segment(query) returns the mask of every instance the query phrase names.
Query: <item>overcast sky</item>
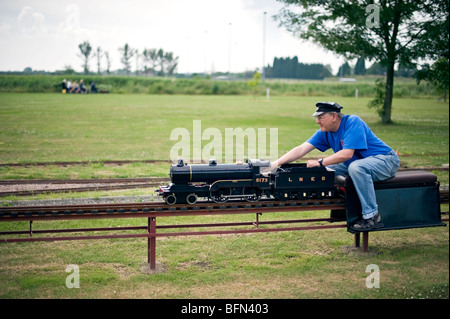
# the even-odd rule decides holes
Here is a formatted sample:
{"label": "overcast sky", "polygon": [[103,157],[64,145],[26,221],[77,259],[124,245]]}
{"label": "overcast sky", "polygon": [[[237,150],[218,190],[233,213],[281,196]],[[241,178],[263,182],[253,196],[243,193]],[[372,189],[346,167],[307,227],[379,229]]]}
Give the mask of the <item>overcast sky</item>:
{"label": "overcast sky", "polygon": [[[261,68],[263,61],[263,28],[264,14],[266,10],[266,39],[265,64],[272,64],[274,57],[298,57],[300,62],[330,64],[335,74],[343,59],[313,44],[296,39],[275,21],[272,16],[278,13],[283,4],[273,0],[132,0],[127,1],[109,0],[80,1],[68,0],[0,0],[0,71],[21,71],[26,67],[30,67],[34,70],[63,70],[67,64],[77,71],[82,71],[82,60],[78,55],[78,44],[88,40],[95,50],[98,46],[110,54],[112,64],[111,70],[122,68],[118,48],[127,43],[141,52],[146,48],[162,48],[179,57],[178,72],[183,73],[222,71],[239,72]],[[96,71],[96,63],[94,59],[90,62],[90,69]],[[133,71],[137,62],[133,61],[132,67]]]}

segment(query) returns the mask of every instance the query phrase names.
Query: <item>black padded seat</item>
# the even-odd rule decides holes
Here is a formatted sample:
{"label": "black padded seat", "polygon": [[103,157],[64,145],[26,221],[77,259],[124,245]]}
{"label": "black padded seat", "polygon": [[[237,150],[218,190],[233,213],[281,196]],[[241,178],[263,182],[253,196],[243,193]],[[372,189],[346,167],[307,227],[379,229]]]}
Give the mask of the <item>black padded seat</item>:
{"label": "black padded seat", "polygon": [[[376,182],[374,184],[378,207],[378,211],[381,216],[384,227],[374,230],[386,230],[425,227],[442,226],[446,225],[441,221],[440,210],[439,183],[435,174],[425,171],[398,171],[395,176],[387,180]],[[348,176],[335,176],[335,182],[345,196],[348,231],[354,233],[350,226],[355,222],[362,217],[360,201],[353,184],[352,179]]]}
{"label": "black padded seat", "polygon": [[[376,189],[396,188],[404,186],[411,187],[422,186],[435,184],[437,181],[437,176],[434,174],[426,171],[422,171],[398,171],[395,176],[391,178],[386,180],[380,181],[374,183]],[[353,183],[350,176],[344,176],[340,175],[335,177],[335,181],[338,186],[346,188],[347,187],[353,187]]]}

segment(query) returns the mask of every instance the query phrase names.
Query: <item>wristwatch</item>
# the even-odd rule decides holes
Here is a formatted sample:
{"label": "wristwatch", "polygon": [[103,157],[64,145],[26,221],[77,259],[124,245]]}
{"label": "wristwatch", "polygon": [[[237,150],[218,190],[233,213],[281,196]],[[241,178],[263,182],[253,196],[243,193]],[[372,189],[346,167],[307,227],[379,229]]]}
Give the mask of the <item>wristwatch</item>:
{"label": "wristwatch", "polygon": [[323,167],[323,158],[319,158],[321,159],[318,159],[318,161],[321,167],[322,165]]}

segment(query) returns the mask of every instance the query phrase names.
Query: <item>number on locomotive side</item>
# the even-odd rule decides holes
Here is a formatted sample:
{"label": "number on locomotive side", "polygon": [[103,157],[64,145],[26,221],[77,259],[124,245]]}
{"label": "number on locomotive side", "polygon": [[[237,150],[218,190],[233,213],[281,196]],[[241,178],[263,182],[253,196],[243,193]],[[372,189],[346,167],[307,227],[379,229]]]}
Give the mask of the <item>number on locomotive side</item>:
{"label": "number on locomotive side", "polygon": [[267,183],[268,182],[268,178],[256,178],[256,182],[259,183]]}

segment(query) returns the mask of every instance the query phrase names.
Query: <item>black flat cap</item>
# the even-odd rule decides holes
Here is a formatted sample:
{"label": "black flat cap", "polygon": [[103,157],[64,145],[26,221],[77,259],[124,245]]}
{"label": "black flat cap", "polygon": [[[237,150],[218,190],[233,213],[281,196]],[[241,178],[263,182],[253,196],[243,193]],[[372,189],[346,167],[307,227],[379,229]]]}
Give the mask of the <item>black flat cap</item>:
{"label": "black flat cap", "polygon": [[335,112],[339,113],[340,111],[343,107],[338,104],[339,103],[333,102],[318,102],[316,105],[316,112],[312,115],[314,116],[318,116],[325,113],[330,112]]}

